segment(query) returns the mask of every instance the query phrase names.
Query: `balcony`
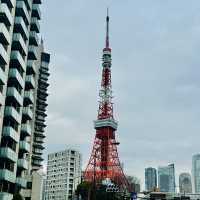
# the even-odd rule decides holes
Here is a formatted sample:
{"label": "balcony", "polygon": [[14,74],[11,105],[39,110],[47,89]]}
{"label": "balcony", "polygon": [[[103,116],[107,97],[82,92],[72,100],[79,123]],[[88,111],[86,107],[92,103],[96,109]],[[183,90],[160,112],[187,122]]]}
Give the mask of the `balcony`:
{"label": "balcony", "polygon": [[30,47],[29,45],[28,54],[28,59],[31,60],[37,60],[37,51],[35,46],[31,45]]}
{"label": "balcony", "polygon": [[4,192],[0,192],[0,199],[3,200],[12,200],[13,199],[13,195],[9,193]]}
{"label": "balcony", "polygon": [[17,156],[16,152],[15,152],[11,149],[8,147],[1,147],[0,150],[0,157],[3,158],[9,159],[9,160],[13,162],[17,162]]}
{"label": "balcony", "polygon": [[0,11],[0,22],[5,23],[6,26],[11,26],[12,24],[13,18],[7,5],[8,4],[2,3],[1,2]]}
{"label": "balcony", "polygon": [[20,33],[22,34],[24,39],[27,40],[28,38],[28,31],[25,23],[23,19],[23,17],[15,17],[15,32]]}
{"label": "balcony", "polygon": [[25,71],[26,68],[24,60],[19,51],[12,51],[11,54],[11,59],[14,66],[17,66],[15,65],[19,66]]}
{"label": "balcony", "polygon": [[24,105],[23,104],[23,98],[22,97],[15,87],[8,87],[7,90],[7,95],[8,97],[12,97],[17,101],[20,106]]}
{"label": "balcony", "polygon": [[32,158],[32,163],[33,167],[34,165],[38,166],[42,166],[41,162],[42,164],[42,161]]}
{"label": "balcony", "polygon": [[0,83],[1,85],[5,85],[6,81],[6,77],[5,73],[0,66]]}
{"label": "balcony", "polygon": [[35,137],[34,140],[36,143],[44,143],[44,138],[42,137]]}
{"label": "balcony", "polygon": [[4,65],[8,64],[8,55],[2,44],[0,44],[0,65]]}
{"label": "balcony", "polygon": [[14,0],[1,0],[2,3],[6,3],[7,4],[9,8],[13,8],[14,6]]}
{"label": "balcony", "polygon": [[25,79],[26,84],[26,88],[27,87],[30,89],[34,89],[35,87],[35,81],[33,76],[31,75],[27,75]]}
{"label": "balcony", "polygon": [[24,159],[18,159],[17,164],[18,167],[26,170],[28,169],[28,162]]}
{"label": "balcony", "polygon": [[3,128],[3,136],[12,138],[14,141],[18,143],[19,141],[19,133],[18,135],[17,131],[15,131],[11,126],[7,126]]}
{"label": "balcony", "polygon": [[24,100],[26,104],[33,104],[34,103],[34,99],[33,92],[31,91],[25,91],[24,96]]}
{"label": "balcony", "polygon": [[27,47],[24,41],[24,39],[23,39],[21,34],[19,33],[14,33],[13,36],[13,42],[12,46],[13,44],[13,49],[17,50],[21,52],[23,56],[26,56],[27,54]]}
{"label": "balcony", "polygon": [[28,124],[22,124],[21,129],[21,133],[25,134],[27,136],[31,136],[31,126]]}
{"label": "balcony", "polygon": [[16,6],[16,14],[17,16],[21,16],[23,17],[25,22],[27,26],[30,24],[30,16],[27,9],[27,6],[24,1],[17,1]]}
{"label": "balcony", "polygon": [[30,144],[28,142],[24,141],[20,141],[19,144],[20,151],[21,150],[25,152],[30,152]]}
{"label": "balcony", "polygon": [[16,180],[16,184],[20,186],[22,188],[26,188],[27,184],[27,180],[25,178],[17,177]]}
{"label": "balcony", "polygon": [[10,40],[10,35],[7,28],[6,27],[4,23],[0,23],[0,43],[4,44],[2,45],[6,45],[10,44],[11,38]]}
{"label": "balcony", "polygon": [[15,183],[16,178],[15,173],[10,171],[6,169],[0,169],[0,180],[5,180],[9,182]]}
{"label": "balcony", "polygon": [[32,110],[28,107],[24,107],[23,110],[22,114],[23,112],[23,117],[27,119],[27,120],[31,120],[33,118],[33,114]]}
{"label": "balcony", "polygon": [[33,144],[34,148],[42,149],[41,150],[45,149],[43,145],[41,144],[43,143],[35,142],[35,140]]}
{"label": "balcony", "polygon": [[15,68],[10,68],[9,73],[9,77],[10,81],[14,81],[12,82],[17,83],[22,87],[20,88],[24,88],[25,83],[21,75],[17,69]]}
{"label": "balcony", "polygon": [[27,65],[27,73],[32,74],[36,74],[36,66],[34,61],[32,60],[28,60]]}
{"label": "balcony", "polygon": [[6,117],[10,117],[13,118],[19,125],[21,122],[21,117],[19,113],[17,112],[15,108],[10,106],[6,106],[5,109],[5,111],[4,116]]}
{"label": "balcony", "polygon": [[33,4],[32,11],[32,17],[36,17],[37,19],[41,19],[41,13],[39,4]]}
{"label": "balcony", "polygon": [[39,44],[39,38],[36,32],[35,31],[31,31],[29,37],[29,44],[32,45],[38,46]]}
{"label": "balcony", "polygon": [[40,26],[37,18],[36,17],[32,17],[34,18],[31,18],[31,29],[30,30],[32,31],[36,31],[38,34],[40,31]]}

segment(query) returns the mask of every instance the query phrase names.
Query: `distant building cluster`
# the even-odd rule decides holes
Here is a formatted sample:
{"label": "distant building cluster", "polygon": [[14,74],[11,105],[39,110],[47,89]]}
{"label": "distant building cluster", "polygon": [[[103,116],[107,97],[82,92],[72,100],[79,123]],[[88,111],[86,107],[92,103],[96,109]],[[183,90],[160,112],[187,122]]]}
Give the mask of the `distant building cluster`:
{"label": "distant building cluster", "polygon": [[192,161],[192,177],[190,173],[186,172],[180,174],[179,177],[179,185],[176,185],[175,176],[175,168],[174,164],[170,164],[166,166],[161,166],[157,169],[150,167],[145,169],[145,190],[148,191],[156,191],[174,193],[178,192],[178,191],[183,194],[192,194],[190,193],[200,194],[200,154],[197,154],[193,156]]}

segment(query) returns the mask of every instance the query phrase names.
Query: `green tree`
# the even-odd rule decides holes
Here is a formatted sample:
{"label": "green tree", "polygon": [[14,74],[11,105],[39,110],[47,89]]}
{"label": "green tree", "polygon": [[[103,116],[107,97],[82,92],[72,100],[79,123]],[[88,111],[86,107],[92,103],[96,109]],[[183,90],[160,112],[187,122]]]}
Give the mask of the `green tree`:
{"label": "green tree", "polygon": [[76,194],[77,196],[81,195],[81,197],[83,200],[87,200],[88,198],[89,193],[91,189],[91,185],[92,187],[91,183],[87,182],[83,181],[85,182],[80,183],[77,187]]}
{"label": "green tree", "polygon": [[13,199],[14,200],[24,200],[24,199],[19,193],[15,193],[17,194],[14,194]]}

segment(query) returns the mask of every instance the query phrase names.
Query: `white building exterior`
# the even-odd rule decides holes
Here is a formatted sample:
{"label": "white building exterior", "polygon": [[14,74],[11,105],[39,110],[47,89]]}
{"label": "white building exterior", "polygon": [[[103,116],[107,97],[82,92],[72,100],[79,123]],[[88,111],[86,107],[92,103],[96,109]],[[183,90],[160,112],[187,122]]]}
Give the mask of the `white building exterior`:
{"label": "white building exterior", "polygon": [[45,200],[71,200],[73,196],[77,186],[81,181],[81,154],[77,151],[73,149],[68,149],[66,150],[54,153],[48,155],[47,172],[46,187],[45,196]]}

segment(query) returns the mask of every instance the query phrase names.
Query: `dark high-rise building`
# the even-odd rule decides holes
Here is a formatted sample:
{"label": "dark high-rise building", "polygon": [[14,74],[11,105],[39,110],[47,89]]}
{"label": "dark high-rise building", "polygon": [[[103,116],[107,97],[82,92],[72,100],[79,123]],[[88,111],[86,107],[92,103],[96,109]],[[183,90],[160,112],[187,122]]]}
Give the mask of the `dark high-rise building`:
{"label": "dark high-rise building", "polygon": [[169,164],[171,165],[160,167],[158,169],[158,186],[161,192],[168,192],[175,193],[176,188],[175,181],[175,171],[174,164]]}
{"label": "dark high-rise building", "polygon": [[150,168],[146,168],[145,171],[145,189],[146,191],[150,191],[154,190],[157,186],[157,172],[155,168],[149,167]]}

